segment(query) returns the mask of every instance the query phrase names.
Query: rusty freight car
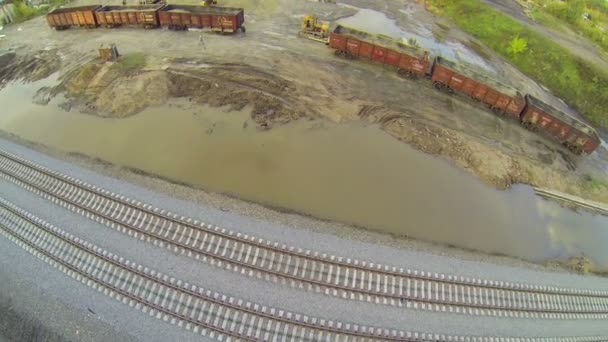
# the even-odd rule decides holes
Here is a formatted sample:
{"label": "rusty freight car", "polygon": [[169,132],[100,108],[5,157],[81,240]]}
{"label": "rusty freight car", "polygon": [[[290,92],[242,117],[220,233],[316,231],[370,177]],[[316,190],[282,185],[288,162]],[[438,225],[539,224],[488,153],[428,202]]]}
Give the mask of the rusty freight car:
{"label": "rusty freight car", "polygon": [[165,5],[162,4],[156,4],[152,5],[138,5],[116,6],[104,6],[96,10],[95,15],[98,24],[108,27],[116,27],[124,25],[139,26],[146,28],[154,28],[159,26],[158,15],[158,10]]}
{"label": "rusty freight car", "polygon": [[353,58],[361,57],[390,66],[395,67],[400,74],[419,77],[425,76],[430,67],[429,53],[402,43],[385,36],[372,34],[338,25],[330,36],[329,46],[334,49],[337,55]]}
{"label": "rusty freight car", "polygon": [[437,88],[441,88],[449,89],[468,96],[485,104],[493,111],[506,114],[511,117],[519,119],[522,112],[526,104],[524,97],[517,89],[497,81],[488,76],[477,71],[455,63],[440,57],[436,57],[432,73],[432,82]]}
{"label": "rusty freight car", "polygon": [[97,27],[97,24],[94,12],[102,6],[98,5],[92,5],[90,6],[71,7],[63,8],[58,8],[48,13],[46,17],[49,26],[57,30],[61,30],[69,28],[73,26],[92,28]]}
{"label": "rusty freight car", "polygon": [[219,7],[215,6],[205,7],[194,5],[181,5],[171,4],[165,6],[158,12],[159,16],[160,25],[175,30],[182,30],[190,28],[207,29],[220,32],[235,32],[239,30],[245,33],[244,20],[244,8]]}
{"label": "rusty freight car", "polygon": [[522,124],[531,130],[543,132],[550,136],[566,147],[575,154],[591,154],[600,144],[600,139],[598,134],[592,127],[530,95],[526,95],[527,106],[522,114]]}

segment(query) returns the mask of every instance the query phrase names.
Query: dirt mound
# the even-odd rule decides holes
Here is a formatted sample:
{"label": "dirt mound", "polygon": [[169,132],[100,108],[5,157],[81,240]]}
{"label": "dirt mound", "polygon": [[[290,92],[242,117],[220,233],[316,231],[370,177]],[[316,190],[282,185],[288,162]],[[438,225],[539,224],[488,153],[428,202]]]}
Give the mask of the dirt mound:
{"label": "dirt mound", "polygon": [[278,77],[251,69],[241,70],[231,70],[224,68],[211,69],[192,73],[174,70],[168,71],[170,97],[187,97],[194,101],[215,106],[228,106],[233,110],[240,110],[248,106],[252,106],[252,118],[260,128],[269,128],[274,124],[283,124],[307,116],[304,112],[295,108],[290,99],[294,97],[294,89],[288,82]]}
{"label": "dirt mound", "polygon": [[100,108],[99,115],[106,117],[111,117],[120,118],[132,115],[151,105],[159,105],[163,103],[167,100],[169,94],[167,77],[164,71],[152,71],[125,78],[119,78],[106,87],[101,91],[92,105],[93,110]]}
{"label": "dirt mound", "polygon": [[499,189],[506,189],[517,183],[536,185],[543,185],[550,181],[553,188],[564,189],[577,188],[572,184],[568,183],[567,179],[563,173],[547,169],[529,162],[525,159],[511,156],[502,151],[472,139],[456,131],[443,128],[419,118],[412,114],[393,111],[381,105],[367,104],[360,107],[358,114],[361,119],[374,123],[379,123],[384,131],[401,141],[406,143],[423,152],[444,157],[459,166],[474,174],[487,184]]}
{"label": "dirt mound", "polygon": [[240,110],[248,106],[252,107],[252,117],[259,128],[267,129],[276,124],[284,124],[307,116],[304,105],[298,101],[298,90],[287,80],[245,65],[223,64],[208,67],[184,68],[165,68],[165,70],[139,71],[124,76],[115,65],[107,64],[102,65],[91,63],[83,66],[63,82],[68,96],[74,103],[78,99],[84,104],[79,111],[106,117],[123,118],[137,113],[151,105],[161,104],[171,97],[186,97],[197,103],[215,106],[227,106],[234,110]]}

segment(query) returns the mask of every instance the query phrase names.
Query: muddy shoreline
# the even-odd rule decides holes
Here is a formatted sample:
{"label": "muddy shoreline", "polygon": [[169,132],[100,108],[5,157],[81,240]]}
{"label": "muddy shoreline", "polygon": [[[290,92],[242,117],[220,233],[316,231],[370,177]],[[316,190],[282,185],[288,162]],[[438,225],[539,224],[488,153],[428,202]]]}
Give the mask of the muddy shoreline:
{"label": "muddy shoreline", "polygon": [[[395,138],[423,152],[442,157],[474,174],[487,184],[501,190],[508,189],[514,184],[524,184],[557,190],[599,202],[608,203],[608,188],[589,189],[584,183],[592,176],[576,172],[578,165],[585,162],[584,157],[575,156],[548,141],[544,142],[542,137],[536,137],[534,143],[549,150],[537,154],[533,160],[526,155],[527,151],[521,148],[511,153],[502,149],[501,142],[496,145],[425,119],[408,109],[393,108],[386,104],[355,100],[354,112],[346,106],[347,99],[334,98],[334,105],[344,110],[329,114],[319,105],[305,98],[306,90],[295,82],[246,64],[211,64],[200,61],[190,61],[189,67],[169,61],[158,69],[146,68],[125,77],[112,71],[119,69],[108,65],[87,64],[72,78],[67,78],[56,88],[48,89],[56,94],[64,87],[70,102],[69,108],[83,113],[112,118],[121,118],[135,115],[147,107],[161,104],[172,98],[186,98],[195,103],[240,110],[248,106],[253,108],[251,116],[258,129],[270,129],[275,125],[283,125],[297,120],[326,119],[339,122],[362,121],[377,124],[386,132]],[[517,126],[506,120],[501,120],[499,130],[519,130]],[[448,106],[453,107],[458,98],[452,95],[448,100]],[[96,72],[91,75],[92,66]],[[518,134],[528,134],[522,130]]]}

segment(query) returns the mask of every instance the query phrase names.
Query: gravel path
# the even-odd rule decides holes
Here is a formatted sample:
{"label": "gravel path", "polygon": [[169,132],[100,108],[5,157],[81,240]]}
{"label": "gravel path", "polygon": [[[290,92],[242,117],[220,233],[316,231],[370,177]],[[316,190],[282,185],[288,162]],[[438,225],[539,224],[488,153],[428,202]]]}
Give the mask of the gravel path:
{"label": "gravel path", "polygon": [[[290,288],[228,272],[134,239],[55,206],[12,184],[2,181],[0,187],[4,198],[63,229],[131,260],[187,281],[242,298],[292,311],[349,322],[358,322],[379,326],[409,328],[424,332],[510,336],[535,336],[548,333],[557,336],[590,335],[608,333],[603,321],[562,321],[507,319],[476,317],[411,310],[339,299]],[[94,291],[61,274],[6,240],[0,239],[2,279],[10,279],[0,292],[1,303],[6,303],[6,298],[12,298],[12,307],[19,308],[18,315],[24,317],[48,317],[43,312],[57,312],[45,326],[48,331],[68,335],[77,340],[89,340],[85,337],[74,335],[77,326],[92,334],[119,334],[120,337],[102,340],[129,340],[134,335],[143,340],[182,340],[201,337],[181,330],[144,315]],[[403,266],[413,264],[429,270],[447,270],[480,275],[487,270],[501,279],[539,281],[547,278],[561,285],[606,288],[606,282],[599,278],[574,276],[567,274],[533,272],[528,270],[520,272],[512,268],[476,262],[470,262],[388,248],[258,221],[235,214],[198,206],[162,195],[90,172],[5,141],[0,141],[0,148],[16,153],[52,168],[115,190],[179,212],[211,222],[269,238],[308,247],[390,263],[398,259]],[[93,324],[94,318],[98,319],[101,324]],[[66,329],[62,323],[70,322]],[[96,314],[88,312],[90,307]]]}

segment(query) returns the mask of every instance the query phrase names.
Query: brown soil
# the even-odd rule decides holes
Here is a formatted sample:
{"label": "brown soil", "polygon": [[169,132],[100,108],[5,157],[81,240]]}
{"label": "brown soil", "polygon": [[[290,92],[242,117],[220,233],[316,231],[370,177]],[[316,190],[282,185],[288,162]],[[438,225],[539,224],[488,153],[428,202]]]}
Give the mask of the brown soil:
{"label": "brown soil", "polygon": [[[74,107],[81,112],[106,117],[121,118],[136,114],[147,107],[162,104],[169,98],[185,97],[196,103],[214,106],[226,106],[232,110],[240,110],[248,106],[252,108],[251,116],[259,129],[266,129],[300,119],[322,117],[338,122],[356,120],[363,120],[377,124],[390,135],[426,153],[441,156],[472,173],[489,185],[499,189],[507,189],[513,184],[520,183],[553,189],[608,204],[608,189],[587,187],[586,173],[572,172],[577,162],[571,161],[569,166],[554,166],[556,158],[571,158],[550,151],[535,158],[515,153],[471,136],[459,130],[447,128],[433,120],[429,120],[406,108],[390,108],[381,102],[366,102],[354,99],[340,87],[339,79],[333,79],[323,70],[312,71],[308,74],[320,81],[314,84],[305,83],[288,73],[272,74],[251,65],[222,63],[214,64],[203,64],[190,60],[173,59],[164,64],[142,69],[126,75],[121,74],[119,64],[90,62],[63,75],[58,87],[41,89],[37,101],[43,104],[59,92],[65,91],[68,99],[67,110]],[[26,64],[26,69],[13,68],[13,75],[27,75],[27,70],[31,71],[30,80],[43,76],[55,62],[52,58],[50,62],[39,62],[35,64]],[[293,74],[305,72],[294,67]],[[331,96],[311,96],[315,94],[331,94]],[[453,98],[446,102],[453,105]]]}
{"label": "brown soil", "polygon": [[292,83],[282,78],[245,65],[219,65],[212,67],[186,71],[172,68],[167,70],[169,85],[169,97],[187,97],[198,103],[214,106],[228,106],[233,110],[240,110],[248,106],[252,107],[252,118],[260,128],[269,128],[276,124],[284,124],[308,116],[301,105],[297,103],[297,91]]}
{"label": "brown soil", "polygon": [[160,70],[141,70],[124,76],[113,63],[101,64],[94,62],[85,65],[67,77],[54,89],[53,94],[64,89],[69,100],[68,109],[76,105],[80,112],[106,117],[123,118],[136,114],[149,106],[162,104],[169,98],[185,97],[197,103],[219,107],[226,106],[233,110],[241,110],[250,105],[252,109],[252,118],[260,129],[269,129],[275,124],[283,124],[308,116],[304,110],[304,106],[297,101],[297,91],[293,84],[287,80],[246,65],[222,64],[209,67],[183,68],[177,63],[170,67],[166,65]]}
{"label": "brown soil", "polygon": [[423,152],[444,157],[451,162],[475,175],[487,184],[498,189],[504,190],[515,184],[525,184],[552,189],[600,202],[608,203],[608,189],[590,189],[584,185],[586,181],[585,177],[571,171],[549,168],[543,163],[515,155],[510,155],[499,149],[473,139],[457,131],[444,128],[431,122],[422,120],[409,113],[397,112],[378,104],[361,105],[358,115],[360,119],[380,124],[381,128],[393,137],[410,145]]}

